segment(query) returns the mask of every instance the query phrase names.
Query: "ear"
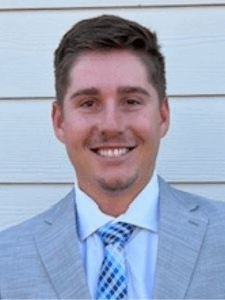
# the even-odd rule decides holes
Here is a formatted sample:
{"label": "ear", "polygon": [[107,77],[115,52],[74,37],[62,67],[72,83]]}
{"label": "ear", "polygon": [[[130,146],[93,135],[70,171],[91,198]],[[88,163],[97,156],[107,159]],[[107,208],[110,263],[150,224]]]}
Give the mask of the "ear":
{"label": "ear", "polygon": [[161,137],[164,137],[166,134],[169,128],[170,122],[170,110],[168,101],[168,97],[164,97],[161,103],[160,104],[160,112],[161,120],[160,129],[160,133]]}
{"label": "ear", "polygon": [[52,107],[52,112],[51,117],[52,115],[52,121],[54,129],[55,134],[58,139],[59,139],[63,144],[65,140],[64,135],[64,126],[63,113],[62,108],[58,103],[57,101],[54,101]]}

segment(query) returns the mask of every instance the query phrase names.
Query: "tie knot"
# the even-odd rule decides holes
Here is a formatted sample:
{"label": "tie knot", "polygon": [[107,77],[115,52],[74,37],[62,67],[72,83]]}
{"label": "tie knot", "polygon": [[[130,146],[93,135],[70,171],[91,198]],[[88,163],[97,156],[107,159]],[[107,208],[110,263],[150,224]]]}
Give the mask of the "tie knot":
{"label": "tie knot", "polygon": [[122,222],[119,222],[115,223],[109,223],[102,227],[98,230],[98,233],[102,240],[105,246],[111,244],[119,243],[122,246],[124,246],[126,242],[127,242],[135,228],[135,226]]}

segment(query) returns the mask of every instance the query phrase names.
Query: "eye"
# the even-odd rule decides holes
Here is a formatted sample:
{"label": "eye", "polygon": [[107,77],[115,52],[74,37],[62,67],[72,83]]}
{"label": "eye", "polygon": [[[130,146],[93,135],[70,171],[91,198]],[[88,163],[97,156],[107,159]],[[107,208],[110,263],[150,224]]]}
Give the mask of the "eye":
{"label": "eye", "polygon": [[141,104],[139,100],[135,99],[128,99],[127,98],[126,103],[133,106]]}
{"label": "eye", "polygon": [[85,107],[89,108],[87,107],[91,107],[95,105],[96,104],[94,99],[88,99],[90,100],[86,100],[81,103],[81,107],[85,108]]}

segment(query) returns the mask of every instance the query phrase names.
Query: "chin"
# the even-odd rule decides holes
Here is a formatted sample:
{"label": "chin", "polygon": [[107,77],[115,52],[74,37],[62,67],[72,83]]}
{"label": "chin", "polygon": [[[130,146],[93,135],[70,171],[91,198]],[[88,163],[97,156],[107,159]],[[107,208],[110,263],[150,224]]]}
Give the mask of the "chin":
{"label": "chin", "polygon": [[136,181],[138,176],[137,175],[133,175],[135,176],[126,179],[118,178],[110,179],[102,178],[98,180],[98,182],[101,188],[107,192],[114,193],[121,193],[127,190],[133,186]]}

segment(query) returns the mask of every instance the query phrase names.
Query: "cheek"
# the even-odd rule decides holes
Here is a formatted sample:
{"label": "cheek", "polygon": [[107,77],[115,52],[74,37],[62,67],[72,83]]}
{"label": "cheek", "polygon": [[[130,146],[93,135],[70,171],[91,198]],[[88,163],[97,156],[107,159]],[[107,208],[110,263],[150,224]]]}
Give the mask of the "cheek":
{"label": "cheek", "polygon": [[88,124],[90,123],[86,120],[88,119],[83,117],[78,113],[73,112],[69,113],[65,119],[65,130],[66,130],[68,134],[72,134],[78,133],[84,131],[88,129]]}
{"label": "cheek", "polygon": [[65,137],[67,145],[72,145],[74,149],[80,147],[80,144],[83,144],[85,139],[88,135],[88,133],[90,130],[89,126],[87,126],[87,122],[84,120],[78,117],[74,116],[75,117],[68,118],[65,123],[64,125],[64,129]]}
{"label": "cheek", "polygon": [[148,113],[144,113],[138,117],[135,121],[134,125],[137,133],[139,132],[140,136],[144,136],[142,137],[146,140],[153,140],[158,138],[160,133],[159,130],[159,120],[157,112],[155,113],[150,114]]}

